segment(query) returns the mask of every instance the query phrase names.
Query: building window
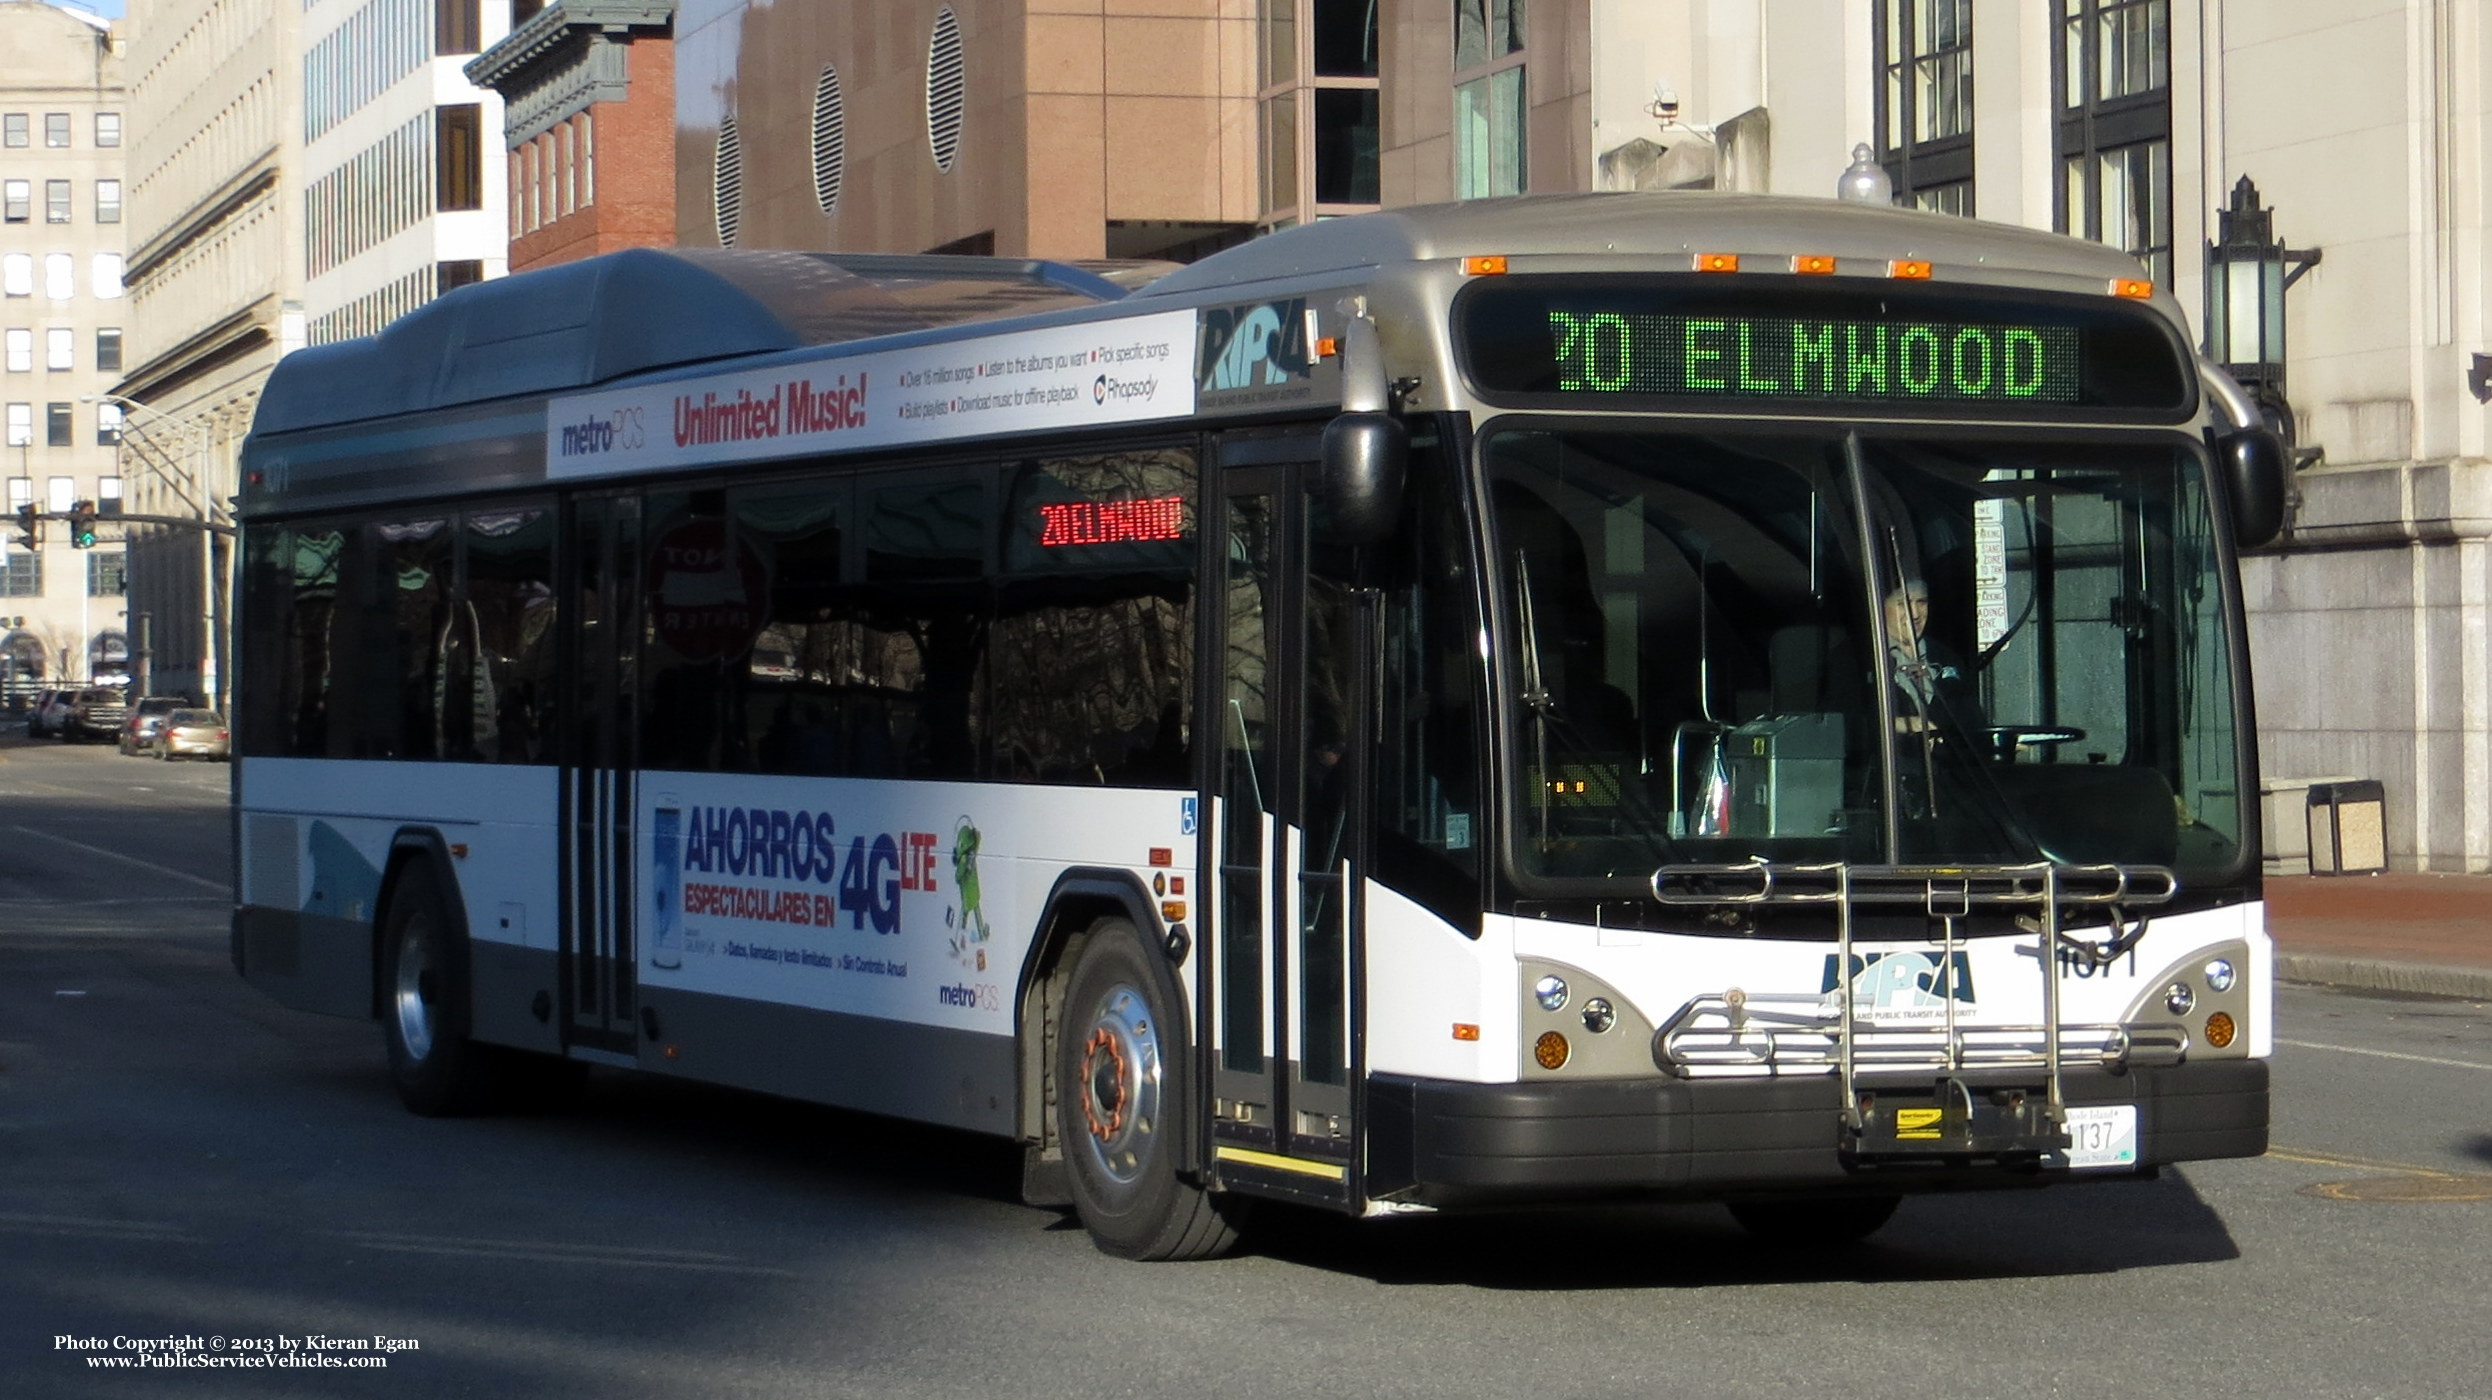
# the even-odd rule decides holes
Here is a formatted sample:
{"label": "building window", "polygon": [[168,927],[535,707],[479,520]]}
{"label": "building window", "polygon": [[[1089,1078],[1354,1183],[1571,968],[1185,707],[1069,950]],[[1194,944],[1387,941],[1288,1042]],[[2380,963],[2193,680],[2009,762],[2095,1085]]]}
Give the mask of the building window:
{"label": "building window", "polygon": [[72,181],[64,179],[46,180],[46,223],[65,224],[71,222]]}
{"label": "building window", "polygon": [[1879,153],[1901,202],[1925,210],[1965,216],[1975,213],[1973,181],[1973,73],[1971,0],[1880,0],[1880,15],[1875,27]]}
{"label": "building window", "polygon": [[46,147],[56,149],[67,148],[71,145],[70,132],[70,115],[66,113],[46,113],[44,121]]}
{"label": "building window", "polygon": [[103,402],[97,405],[96,442],[98,446],[111,446],[119,444],[122,439],[123,407],[118,403]]}
{"label": "building window", "polygon": [[23,179],[10,179],[0,183],[0,215],[9,223],[29,223],[31,216],[31,182]]}
{"label": "building window", "polygon": [[95,356],[95,368],[99,371],[119,372],[122,368],[122,331],[118,328],[103,328],[96,331]]}
{"label": "building window", "polygon": [[116,224],[122,221],[121,182],[115,178],[96,181],[95,196],[95,221],[100,224]]}
{"label": "building window", "polygon": [[44,295],[51,300],[65,301],[75,297],[75,255],[64,253],[45,254],[44,266],[45,280]]}
{"label": "building window", "polygon": [[123,480],[117,474],[98,477],[96,499],[98,514],[107,517],[119,517],[122,513]]}
{"label": "building window", "polygon": [[1377,7],[1369,0],[1262,0],[1258,22],[1264,219],[1276,226],[1376,207],[1379,200],[1380,99]]}
{"label": "building window", "polygon": [[480,53],[481,17],[480,0],[436,0],[436,17],[435,52],[440,55],[466,55]]}
{"label": "building window", "polygon": [[1454,0],[1454,180],[1456,197],[1463,199],[1522,193],[1527,187],[1526,131],[1525,0]]}
{"label": "building window", "polygon": [[116,299],[123,295],[122,270],[124,264],[120,253],[96,253],[92,259],[92,274],[93,294],[96,298],[105,300]]}
{"label": "building window", "polygon": [[33,292],[33,255],[24,253],[0,254],[0,289],[4,289],[5,295],[15,297],[31,296]]}
{"label": "building window", "polygon": [[54,327],[46,329],[46,369],[53,371],[65,371],[74,369],[74,349],[75,333],[74,329],[63,327]]}
{"label": "building window", "polygon": [[33,439],[32,405],[28,403],[8,403],[5,409],[5,447],[27,447],[32,445]]}
{"label": "building window", "polygon": [[2056,227],[2063,231],[2118,246],[2140,258],[2154,281],[2168,284],[2173,274],[2169,0],[2060,0],[2061,40],[2052,50],[2061,179],[2057,191]]}
{"label": "building window", "polygon": [[47,479],[47,497],[46,510],[48,514],[65,515],[70,512],[76,499],[74,478],[67,476],[54,476]]}
{"label": "building window", "polygon": [[435,269],[436,294],[484,281],[482,260],[470,259],[437,262]]}
{"label": "building window", "polygon": [[458,104],[436,109],[436,208],[447,211],[475,210],[482,208],[483,195],[480,105]]}
{"label": "building window", "polygon": [[27,148],[30,143],[29,114],[21,112],[12,112],[0,117],[0,143],[9,148]]}
{"label": "building window", "polygon": [[43,593],[40,553],[26,550],[12,550],[0,568],[0,596],[13,597],[41,597]]}
{"label": "building window", "polygon": [[46,404],[46,421],[47,447],[68,447],[74,445],[74,404],[67,402],[51,402]]}
{"label": "building window", "polygon": [[33,364],[33,332],[27,329],[11,328],[4,333],[6,372],[21,373],[31,372]]}
{"label": "building window", "polygon": [[98,112],[94,117],[95,145],[100,148],[116,148],[122,144],[122,115],[114,112]]}
{"label": "building window", "polygon": [[107,551],[96,550],[88,552],[88,597],[111,597],[124,595],[126,591],[126,555],[120,550]]}
{"label": "building window", "polygon": [[31,477],[17,476],[8,479],[7,511],[13,516],[33,501],[33,483]]}

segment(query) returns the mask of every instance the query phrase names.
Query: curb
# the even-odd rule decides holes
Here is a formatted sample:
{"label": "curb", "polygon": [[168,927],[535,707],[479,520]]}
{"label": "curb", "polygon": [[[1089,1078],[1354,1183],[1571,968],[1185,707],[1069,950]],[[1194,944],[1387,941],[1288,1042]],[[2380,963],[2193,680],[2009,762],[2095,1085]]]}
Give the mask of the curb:
{"label": "curb", "polygon": [[2361,991],[2387,992],[2478,1001],[2492,1001],[2492,969],[2455,967],[2279,952],[2276,959],[2276,976],[2283,981]]}

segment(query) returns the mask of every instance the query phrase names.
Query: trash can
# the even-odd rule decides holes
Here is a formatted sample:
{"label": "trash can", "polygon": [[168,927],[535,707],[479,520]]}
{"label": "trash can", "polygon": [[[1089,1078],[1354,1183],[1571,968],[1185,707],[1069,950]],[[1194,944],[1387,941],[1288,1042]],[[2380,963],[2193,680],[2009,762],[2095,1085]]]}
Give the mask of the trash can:
{"label": "trash can", "polygon": [[2310,869],[2314,875],[2375,874],[2387,870],[2383,784],[2376,780],[2352,780],[2312,784],[2307,795],[2307,826]]}

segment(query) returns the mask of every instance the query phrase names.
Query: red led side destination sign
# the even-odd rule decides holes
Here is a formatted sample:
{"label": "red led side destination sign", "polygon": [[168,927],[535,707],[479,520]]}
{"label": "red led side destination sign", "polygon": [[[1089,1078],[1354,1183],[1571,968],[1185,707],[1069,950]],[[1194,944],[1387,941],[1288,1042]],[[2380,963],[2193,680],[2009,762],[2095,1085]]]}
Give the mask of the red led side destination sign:
{"label": "red led side destination sign", "polygon": [[1183,538],[1184,500],[1180,495],[1115,501],[1052,503],[1037,506],[1043,526],[1038,543],[1043,547],[1075,547],[1137,542],[1171,541]]}

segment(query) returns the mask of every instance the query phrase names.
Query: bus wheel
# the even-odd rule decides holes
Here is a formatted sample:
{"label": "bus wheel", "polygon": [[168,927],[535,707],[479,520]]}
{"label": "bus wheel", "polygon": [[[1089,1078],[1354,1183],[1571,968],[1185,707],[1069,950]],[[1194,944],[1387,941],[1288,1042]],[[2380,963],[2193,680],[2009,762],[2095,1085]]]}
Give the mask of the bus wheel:
{"label": "bus wheel", "polygon": [[1836,1246],[1857,1243],[1884,1226],[1897,1211],[1902,1197],[1891,1194],[1849,1197],[1732,1202],[1728,1208],[1736,1221],[1753,1236],[1772,1244],[1791,1247]]}
{"label": "bus wheel", "polygon": [[1160,1003],[1142,945],[1130,920],[1114,919],[1095,924],[1079,952],[1071,978],[1057,1050],[1056,1122],[1076,1212],[1102,1252],[1136,1260],[1200,1259],[1223,1253],[1236,1242],[1227,1203],[1176,1175],[1174,1098],[1185,1089],[1169,1079],[1162,1030],[1168,1011]]}
{"label": "bus wheel", "polygon": [[456,935],[437,883],[426,867],[414,866],[402,872],[391,893],[382,921],[382,1023],[391,1076],[407,1109],[427,1117],[472,1114],[487,1106],[491,1074],[488,1050],[466,1039],[465,1009],[459,1000],[466,988],[465,950]]}

